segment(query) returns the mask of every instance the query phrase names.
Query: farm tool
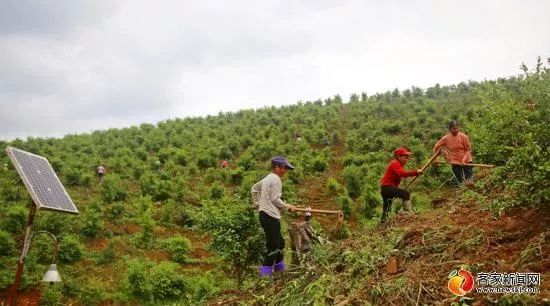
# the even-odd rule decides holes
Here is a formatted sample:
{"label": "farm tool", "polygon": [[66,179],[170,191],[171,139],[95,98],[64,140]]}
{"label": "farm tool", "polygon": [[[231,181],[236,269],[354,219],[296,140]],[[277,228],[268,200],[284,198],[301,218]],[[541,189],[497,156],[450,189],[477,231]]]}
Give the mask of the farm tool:
{"label": "farm tool", "polygon": [[[428,161],[421,169],[422,172],[424,172],[435,160],[439,155],[441,150],[439,148],[431,157]],[[412,184],[418,177],[419,176],[415,176],[409,181],[405,188],[408,189]]]}

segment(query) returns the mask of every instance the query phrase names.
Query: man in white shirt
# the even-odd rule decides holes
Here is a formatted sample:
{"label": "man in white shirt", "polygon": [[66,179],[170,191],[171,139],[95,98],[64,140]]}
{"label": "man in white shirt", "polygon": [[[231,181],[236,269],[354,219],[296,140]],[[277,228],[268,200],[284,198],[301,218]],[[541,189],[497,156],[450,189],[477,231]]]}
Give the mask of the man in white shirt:
{"label": "man in white shirt", "polygon": [[271,159],[272,168],[272,172],[251,187],[251,191],[254,204],[258,207],[260,223],[265,233],[267,251],[264,257],[263,265],[259,270],[260,277],[267,277],[272,276],[273,271],[278,272],[284,271],[286,267],[284,261],[284,251],[285,243],[281,233],[280,218],[281,220],[281,211],[290,210],[292,213],[296,208],[292,205],[287,204],[281,199],[282,193],[282,183],[281,179],[289,169],[291,170],[295,168],[290,164],[286,158],[280,156],[276,156]]}

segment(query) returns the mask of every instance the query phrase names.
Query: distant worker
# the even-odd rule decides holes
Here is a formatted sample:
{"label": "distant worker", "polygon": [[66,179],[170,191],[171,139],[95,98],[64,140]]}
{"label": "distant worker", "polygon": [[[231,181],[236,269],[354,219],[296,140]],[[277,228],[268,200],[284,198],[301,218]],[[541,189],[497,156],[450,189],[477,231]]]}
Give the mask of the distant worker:
{"label": "distant worker", "polygon": [[106,170],[104,166],[103,165],[99,165],[101,166],[98,166],[96,170],[97,172],[98,177],[98,181],[101,182],[103,178],[106,173]]}
{"label": "distant worker", "polygon": [[286,173],[288,169],[293,170],[294,166],[291,165],[286,158],[280,156],[276,156],[271,159],[272,171],[260,181],[253,185],[251,189],[252,197],[254,204],[258,207],[260,223],[265,233],[267,250],[264,256],[263,264],[259,269],[259,273],[260,277],[269,277],[273,275],[273,272],[281,272],[285,270],[284,253],[285,242],[281,232],[281,226],[280,222],[281,216],[281,211],[295,211],[295,206],[287,204],[281,199],[282,193],[282,183],[281,179]]}
{"label": "distant worker", "polygon": [[466,164],[472,163],[471,145],[467,135],[459,131],[459,125],[456,120],[452,120],[449,124],[448,128],[449,132],[436,143],[433,149],[434,153],[441,148],[445,158],[448,162],[452,164],[452,172],[459,185],[462,183],[470,184],[473,174],[473,167]]}
{"label": "distant worker", "polygon": [[222,159],[220,166],[221,164],[221,168],[226,168],[228,166],[228,162],[225,158],[223,161]]}
{"label": "distant worker", "polygon": [[422,170],[412,170],[408,171],[404,169],[404,167],[408,161],[411,154],[406,148],[399,148],[394,151],[394,158],[388,165],[385,173],[381,180],[381,194],[383,201],[383,211],[381,219],[381,223],[386,223],[389,214],[391,210],[392,203],[395,198],[399,198],[403,200],[403,209],[408,212],[412,212],[412,205],[410,199],[410,192],[404,189],[398,187],[402,177],[418,176],[418,175],[422,174]]}

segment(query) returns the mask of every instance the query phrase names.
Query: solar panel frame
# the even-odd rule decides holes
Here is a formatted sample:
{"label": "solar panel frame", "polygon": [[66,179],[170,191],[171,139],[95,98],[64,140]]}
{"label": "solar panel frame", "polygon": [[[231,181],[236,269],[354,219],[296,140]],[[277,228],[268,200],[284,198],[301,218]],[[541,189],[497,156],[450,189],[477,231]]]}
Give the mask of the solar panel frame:
{"label": "solar panel frame", "polygon": [[46,158],[39,155],[22,150],[14,147],[8,146],[6,151],[19,175],[26,187],[38,210],[39,209],[54,211],[73,214],[78,214],[79,212],[57,175]]}

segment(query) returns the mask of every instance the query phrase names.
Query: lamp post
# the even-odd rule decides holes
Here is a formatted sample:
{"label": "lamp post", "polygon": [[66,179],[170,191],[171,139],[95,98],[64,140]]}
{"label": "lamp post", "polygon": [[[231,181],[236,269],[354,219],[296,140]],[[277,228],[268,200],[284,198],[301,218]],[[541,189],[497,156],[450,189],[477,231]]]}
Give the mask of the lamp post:
{"label": "lamp post", "polygon": [[42,282],[49,282],[51,285],[55,282],[61,282],[61,278],[57,270],[57,267],[55,263],[58,250],[58,242],[56,238],[52,233],[45,231],[38,231],[34,233],[31,233],[32,222],[34,221],[35,205],[32,204],[25,232],[25,236],[16,272],[14,283],[9,294],[7,302],[8,306],[14,306],[16,301],[17,296],[23,271],[24,263],[27,254],[32,242],[32,239],[38,235],[43,234],[49,235],[54,240],[54,251],[51,264],[48,270],[43,277]]}

